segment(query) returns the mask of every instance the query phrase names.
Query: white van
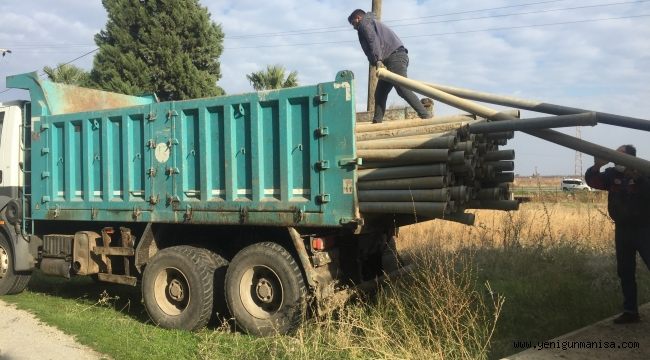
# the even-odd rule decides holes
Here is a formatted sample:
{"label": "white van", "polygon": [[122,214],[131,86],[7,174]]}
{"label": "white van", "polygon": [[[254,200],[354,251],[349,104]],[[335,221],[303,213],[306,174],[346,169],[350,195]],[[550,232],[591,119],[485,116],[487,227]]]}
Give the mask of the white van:
{"label": "white van", "polygon": [[576,191],[580,190],[587,191],[592,191],[593,189],[587,185],[584,181],[584,180],[577,178],[564,178],[561,182],[561,189],[564,191]]}

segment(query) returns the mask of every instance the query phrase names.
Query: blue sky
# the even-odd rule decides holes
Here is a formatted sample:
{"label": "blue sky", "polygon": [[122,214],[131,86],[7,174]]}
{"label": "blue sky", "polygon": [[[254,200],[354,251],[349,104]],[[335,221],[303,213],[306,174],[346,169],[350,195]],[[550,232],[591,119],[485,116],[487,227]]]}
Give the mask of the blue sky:
{"label": "blue sky", "polygon": [[[383,0],[382,18],[404,41],[410,56],[409,77],[416,79],[583,108],[650,119],[650,1],[582,0],[537,1],[533,0],[439,1]],[[347,23],[347,15],[356,8],[370,8],[371,1],[281,0],[262,2],[258,0],[215,1],[202,2],[211,12],[213,21],[221,24],[226,35],[221,61],[223,77],[218,84],[231,94],[252,91],[245,75],[263,68],[268,64],[282,64],[289,70],[298,70],[301,85],[333,80],[337,70],[348,69],[356,74],[358,111],[365,110],[367,62],[356,40],[356,34]],[[13,52],[0,59],[0,92],[4,90],[4,79],[7,75],[38,70],[67,61],[94,49],[93,36],[105,26],[106,14],[99,1],[71,0],[33,0],[29,1],[3,0],[0,4],[0,48],[9,48]],[[517,151],[516,172],[526,176],[533,173],[569,175],[574,172],[575,152],[520,133],[506,146]],[[640,131],[599,125],[580,129],[584,139],[613,148],[625,143],[635,143],[640,157],[650,159],[650,134]],[[12,90],[0,94],[0,101],[24,97],[23,92]],[[92,63],[92,54],[73,63],[89,70]],[[459,112],[440,104],[436,111],[441,114]],[[404,102],[393,93],[388,104],[398,106]],[[583,156],[583,169],[592,163],[591,156]],[[575,133],[574,127],[563,132]]]}

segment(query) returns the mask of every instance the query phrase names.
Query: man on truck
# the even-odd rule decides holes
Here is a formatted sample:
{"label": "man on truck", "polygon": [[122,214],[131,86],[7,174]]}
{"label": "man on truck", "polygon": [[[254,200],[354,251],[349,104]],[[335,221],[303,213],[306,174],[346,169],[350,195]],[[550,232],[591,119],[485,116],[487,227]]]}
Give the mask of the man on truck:
{"label": "man on truck", "polygon": [[[376,19],[373,13],[367,13],[363,10],[355,9],[348,18],[348,22],[357,30],[360,44],[371,65],[378,67],[385,67],[390,71],[400,75],[406,77],[409,62],[408,51],[399,38],[391,29]],[[375,92],[375,109],[372,123],[381,123],[385,112],[388,94],[394,86],[399,95],[415,110],[420,118],[427,119],[433,116],[423,105],[415,94],[410,90],[383,80],[379,80]]]}
{"label": "man on truck", "polygon": [[[639,318],[637,297],[637,286],[635,276],[637,251],[650,271],[650,178],[641,176],[636,170],[629,169],[621,165],[616,165],[601,172],[600,168],[608,163],[604,160],[595,157],[594,165],[585,172],[585,179],[588,185],[594,188],[608,191],[608,211],[610,216],[615,223],[615,245],[617,264],[617,272],[620,279],[624,301],[623,306],[623,313],[613,321],[617,324],[624,324],[638,322]],[[636,148],[632,145],[622,145],[616,150],[636,157]]]}

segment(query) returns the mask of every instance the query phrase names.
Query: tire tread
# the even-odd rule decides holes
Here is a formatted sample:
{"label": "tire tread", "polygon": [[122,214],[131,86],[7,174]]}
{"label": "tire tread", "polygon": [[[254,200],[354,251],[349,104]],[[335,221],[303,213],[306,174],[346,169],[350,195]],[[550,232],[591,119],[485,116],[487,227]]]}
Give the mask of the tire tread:
{"label": "tire tread", "polygon": [[[294,330],[295,322],[299,320],[294,317],[305,315],[307,290],[301,268],[289,251],[279,244],[272,242],[259,242],[251,245],[243,249],[235,255],[230,264],[226,278],[225,290],[228,308],[235,320],[237,326],[250,334],[263,336],[288,333]],[[244,319],[237,319],[236,315],[237,309],[241,305],[229,295],[228,288],[235,285],[231,282],[235,272],[241,271],[238,268],[240,261],[244,263],[249,256],[261,256],[270,259],[279,257],[288,268],[287,276],[294,280],[299,296],[298,302],[302,303],[296,308],[300,308],[301,313],[292,313],[284,320],[289,320],[280,328],[276,328],[272,322],[265,324],[255,324],[256,320]]]}
{"label": "tire tread", "polygon": [[212,252],[206,249],[185,245],[166,248],[159,251],[156,256],[163,256],[168,253],[176,255],[180,254],[187,259],[193,264],[192,268],[197,274],[203,290],[200,295],[200,299],[196,300],[202,305],[196,318],[192,326],[186,329],[194,331],[206,326],[211,317],[213,306],[213,294],[214,288],[213,279],[213,275],[216,268],[216,263],[212,255]]}

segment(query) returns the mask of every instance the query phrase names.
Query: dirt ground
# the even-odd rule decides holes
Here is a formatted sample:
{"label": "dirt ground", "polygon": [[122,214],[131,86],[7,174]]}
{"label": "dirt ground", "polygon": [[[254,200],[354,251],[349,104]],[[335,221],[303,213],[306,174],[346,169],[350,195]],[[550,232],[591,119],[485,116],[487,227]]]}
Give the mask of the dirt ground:
{"label": "dirt ground", "polygon": [[[606,319],[594,324],[548,341],[544,349],[530,349],[505,358],[509,360],[548,360],[552,359],[603,360],[623,359],[630,360],[642,360],[650,359],[650,303],[641,306],[640,311],[642,322],[626,325],[617,325],[612,322],[614,317]],[[637,348],[624,348],[632,346]],[[608,347],[614,345],[613,349]],[[566,350],[561,347],[565,346]]]}
{"label": "dirt ground", "polygon": [[85,346],[78,344],[72,337],[53,327],[43,324],[31,314],[25,311],[17,309],[14,305],[9,304],[0,300],[0,360],[25,360],[33,359],[56,360],[60,359],[75,360],[108,359],[108,357],[100,354]]}

